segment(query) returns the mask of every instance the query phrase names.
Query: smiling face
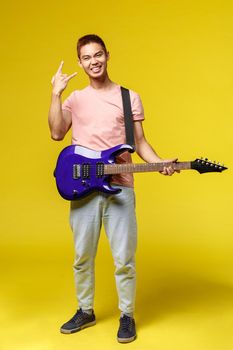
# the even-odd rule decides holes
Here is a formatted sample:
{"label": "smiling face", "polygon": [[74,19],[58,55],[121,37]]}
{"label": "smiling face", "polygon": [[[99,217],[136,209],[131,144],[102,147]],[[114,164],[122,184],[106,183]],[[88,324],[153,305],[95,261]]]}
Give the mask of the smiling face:
{"label": "smiling face", "polygon": [[91,42],[81,47],[80,51],[79,60],[78,59],[79,64],[84,70],[91,80],[92,79],[102,79],[106,77],[107,75],[107,62],[109,59],[109,53],[105,51],[105,50],[99,43]]}

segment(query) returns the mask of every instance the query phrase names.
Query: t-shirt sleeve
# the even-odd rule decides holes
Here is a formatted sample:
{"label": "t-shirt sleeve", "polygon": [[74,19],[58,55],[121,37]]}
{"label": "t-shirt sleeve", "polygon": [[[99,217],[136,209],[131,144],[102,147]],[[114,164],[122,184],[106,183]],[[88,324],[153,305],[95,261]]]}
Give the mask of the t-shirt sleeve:
{"label": "t-shirt sleeve", "polygon": [[144,115],[144,111],[140,96],[135,92],[131,91],[130,90],[131,105],[133,117],[134,122],[135,121],[140,121],[145,119]]}
{"label": "t-shirt sleeve", "polygon": [[62,110],[66,110],[70,112],[72,112],[73,102],[73,91],[64,101],[62,104]]}

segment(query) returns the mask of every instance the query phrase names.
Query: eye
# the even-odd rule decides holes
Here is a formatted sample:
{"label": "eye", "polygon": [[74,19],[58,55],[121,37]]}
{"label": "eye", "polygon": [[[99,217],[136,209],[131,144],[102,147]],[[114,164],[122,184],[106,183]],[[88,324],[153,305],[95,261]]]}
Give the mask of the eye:
{"label": "eye", "polygon": [[100,52],[96,54],[97,57],[101,57],[103,54],[103,52]]}

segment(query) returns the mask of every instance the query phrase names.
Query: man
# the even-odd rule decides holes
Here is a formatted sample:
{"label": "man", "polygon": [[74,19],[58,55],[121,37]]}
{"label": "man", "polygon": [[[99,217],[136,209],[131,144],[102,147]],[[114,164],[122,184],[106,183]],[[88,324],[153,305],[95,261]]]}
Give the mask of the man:
{"label": "man", "polygon": [[[110,244],[116,268],[115,275],[121,314],[117,338],[119,342],[132,342],[136,337],[136,329],[133,315],[135,300],[135,255],[137,234],[134,203],[133,175],[129,174],[120,174],[112,177],[112,182],[115,186],[119,186],[122,191],[118,194],[112,195],[96,192],[83,199],[71,202],[70,217],[70,223],[74,235],[75,253],[74,271],[79,309],[73,317],[61,327],[61,333],[72,333],[84,328],[95,324],[95,317],[93,309],[94,289],[94,263],[101,225],[103,221]],[[52,139],[57,140],[62,140],[72,125],[72,143],[81,145],[98,151],[110,148],[126,142],[123,110],[121,93],[119,85],[110,80],[107,70],[107,64],[110,56],[102,39],[96,35],[87,35],[79,39],[77,46],[79,67],[83,68],[89,79],[90,85],[83,89],[74,91],[62,104],[61,96],[68,83],[77,73],[69,75],[62,73],[63,61],[59,66],[58,70],[52,79],[52,99],[49,114],[49,123]],[[144,117],[143,109],[139,95],[130,90],[130,94],[134,126],[134,135],[137,154],[146,162],[175,162],[176,159],[165,160],[160,158],[147,141],[144,135],[142,124]],[[126,152],[118,157],[117,163],[131,162],[130,153]],[[169,166],[163,168],[162,175],[172,175],[175,171]]]}

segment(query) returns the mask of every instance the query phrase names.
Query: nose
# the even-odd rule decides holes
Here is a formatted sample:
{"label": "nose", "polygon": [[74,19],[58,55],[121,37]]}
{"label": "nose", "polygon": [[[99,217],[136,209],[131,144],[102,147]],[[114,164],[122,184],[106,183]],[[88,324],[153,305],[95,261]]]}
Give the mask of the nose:
{"label": "nose", "polygon": [[94,65],[98,62],[97,61],[95,57],[92,57],[91,60],[91,64]]}

